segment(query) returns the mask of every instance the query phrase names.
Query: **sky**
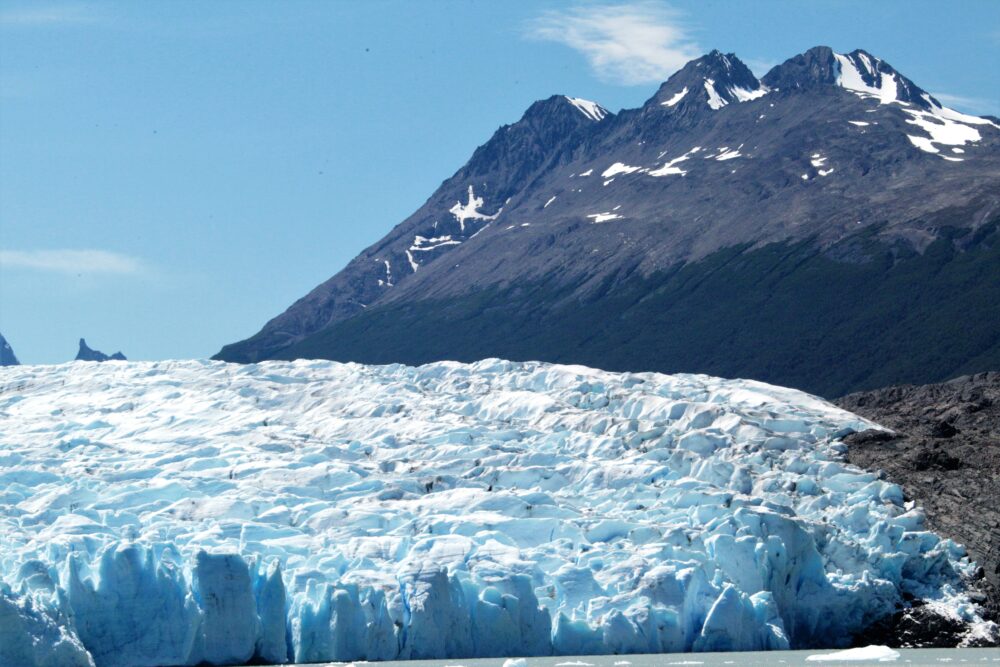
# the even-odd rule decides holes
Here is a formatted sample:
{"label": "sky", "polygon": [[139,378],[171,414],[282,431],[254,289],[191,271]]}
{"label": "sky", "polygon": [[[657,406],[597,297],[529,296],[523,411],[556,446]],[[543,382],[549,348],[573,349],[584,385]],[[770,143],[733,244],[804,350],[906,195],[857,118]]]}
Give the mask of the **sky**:
{"label": "sky", "polygon": [[532,102],[558,93],[591,99],[614,111],[639,106],[684,62],[713,49],[736,53],[757,74],[815,45],[827,45],[842,53],[860,47],[882,58],[948,105],[969,113],[1000,115],[1000,2],[840,1],[556,2],[399,1],[339,2],[224,0],[77,3],[0,0],[0,329],[23,363],[61,363],[75,357],[79,337],[107,353],[121,350],[131,359],[203,358],[254,332],[407,217],[501,125],[516,121]]}

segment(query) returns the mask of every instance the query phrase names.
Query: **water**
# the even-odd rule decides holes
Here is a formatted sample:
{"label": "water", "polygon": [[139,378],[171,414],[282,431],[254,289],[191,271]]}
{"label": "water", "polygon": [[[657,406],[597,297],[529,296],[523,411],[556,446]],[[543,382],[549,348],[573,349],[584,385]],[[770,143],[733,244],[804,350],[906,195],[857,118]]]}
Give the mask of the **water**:
{"label": "water", "polygon": [[[889,663],[875,660],[825,661],[807,661],[807,657],[832,654],[834,650],[763,652],[663,654],[641,655],[569,656],[526,658],[527,667],[670,667],[674,666],[709,667],[732,665],[740,667],[798,665],[847,667],[857,665],[922,665],[948,667],[960,665],[1000,665],[1000,648],[982,649],[896,649],[900,656]],[[416,661],[393,661],[378,663],[368,663],[380,667],[503,667],[505,658],[483,659],[451,659]],[[346,663],[321,663],[325,666],[342,666]]]}

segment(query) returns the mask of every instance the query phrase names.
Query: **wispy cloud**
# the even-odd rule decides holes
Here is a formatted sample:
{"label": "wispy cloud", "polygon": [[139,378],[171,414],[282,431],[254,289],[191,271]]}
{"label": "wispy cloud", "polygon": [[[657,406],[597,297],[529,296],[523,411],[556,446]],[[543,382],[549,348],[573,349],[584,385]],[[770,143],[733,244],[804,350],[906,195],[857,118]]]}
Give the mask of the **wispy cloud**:
{"label": "wispy cloud", "polygon": [[931,94],[943,104],[950,107],[955,107],[961,110],[974,113],[997,114],[1000,110],[1000,99],[992,99],[957,95],[946,93],[940,93],[936,92]]}
{"label": "wispy cloud", "polygon": [[689,61],[701,55],[701,51],[690,34],[679,13],[666,4],[652,0],[614,4],[588,4],[566,10],[547,11],[529,22],[526,27],[526,35],[530,38],[558,42],[576,50],[583,54],[598,77],[608,82],[629,85],[648,84],[662,81]]}
{"label": "wispy cloud", "polygon": [[36,250],[30,251],[0,250],[0,268],[30,270],[70,274],[102,274],[133,275],[143,273],[146,268],[142,261],[126,255],[102,250],[84,249],[80,250],[70,249]]}
{"label": "wispy cloud", "polygon": [[17,8],[0,10],[0,26],[42,26],[84,24],[97,22],[98,18],[88,6],[79,4],[63,5],[52,5],[32,4]]}

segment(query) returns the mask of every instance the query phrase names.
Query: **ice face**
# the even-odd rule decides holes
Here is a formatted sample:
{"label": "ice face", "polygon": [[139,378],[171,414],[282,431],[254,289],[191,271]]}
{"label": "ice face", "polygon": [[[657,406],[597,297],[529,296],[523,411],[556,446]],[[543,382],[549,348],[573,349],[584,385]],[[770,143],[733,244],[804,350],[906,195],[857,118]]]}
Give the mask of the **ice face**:
{"label": "ice face", "polygon": [[417,368],[296,361],[243,366],[201,361],[12,367],[0,370],[0,664],[104,666],[297,661],[302,662],[595,653],[744,650],[842,646],[869,622],[895,610],[905,591],[990,631],[964,592],[961,577],[974,569],[958,546],[924,530],[921,511],[905,504],[900,488],[844,463],[839,436],[873,426],[812,396],[760,383],[690,375],[616,374],[581,367],[488,360],[473,364],[437,363]]}

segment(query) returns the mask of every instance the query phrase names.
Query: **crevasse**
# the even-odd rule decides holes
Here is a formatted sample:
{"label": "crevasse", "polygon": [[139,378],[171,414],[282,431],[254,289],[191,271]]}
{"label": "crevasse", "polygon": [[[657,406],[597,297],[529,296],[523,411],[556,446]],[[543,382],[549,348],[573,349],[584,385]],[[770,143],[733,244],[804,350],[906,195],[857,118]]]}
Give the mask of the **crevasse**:
{"label": "crevasse", "polygon": [[303,361],[241,366],[199,361],[13,367],[0,370],[0,663],[18,665],[181,665],[405,659],[521,655],[747,650],[842,646],[870,622],[896,610],[904,592],[930,601],[985,633],[996,632],[964,594],[963,577],[975,569],[959,546],[924,530],[921,510],[904,502],[900,487],[843,463],[840,436],[873,425],[807,394],[755,382],[686,375],[614,374],[581,367],[488,360],[474,364],[438,363],[416,368]]}

